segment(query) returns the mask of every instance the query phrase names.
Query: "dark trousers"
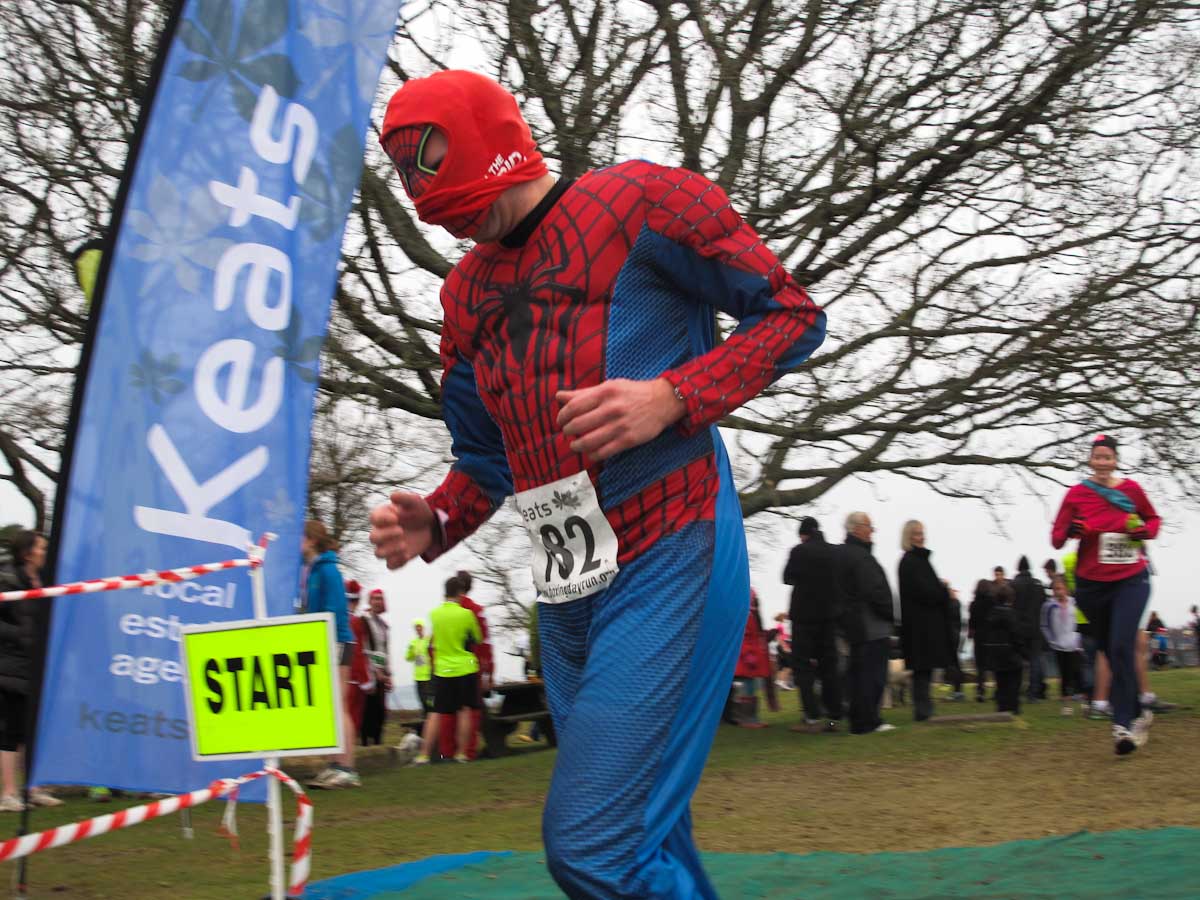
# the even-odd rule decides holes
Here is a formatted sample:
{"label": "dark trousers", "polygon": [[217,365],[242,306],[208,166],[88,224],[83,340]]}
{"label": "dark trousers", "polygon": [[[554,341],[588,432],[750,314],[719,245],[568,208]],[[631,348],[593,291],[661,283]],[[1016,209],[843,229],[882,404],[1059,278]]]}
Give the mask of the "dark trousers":
{"label": "dark trousers", "polygon": [[[843,714],[840,681],[838,675],[838,654],[835,638],[835,626],[832,621],[812,623],[793,623],[794,632],[792,644],[793,668],[805,718],[809,720],[827,719],[840,720]],[[814,681],[819,677],[821,684],[821,703],[818,702]]]}
{"label": "dark trousers", "polygon": [[1010,711],[1017,715],[1020,711],[1020,691],[1022,679],[1022,669],[1019,668],[995,672],[996,687],[995,698],[998,711]]}
{"label": "dark trousers", "polygon": [[433,712],[434,698],[433,682],[431,678],[425,680],[416,682],[416,688],[422,711],[423,717]]}
{"label": "dark trousers", "polygon": [[952,660],[950,664],[944,671],[944,677],[946,681],[952,688],[955,693],[961,693],[964,680],[964,676],[962,668],[958,658],[957,648],[955,648]]}
{"label": "dark trousers", "polygon": [[1068,699],[1081,690],[1079,682],[1079,654],[1072,651],[1055,651],[1056,658],[1061,680],[1061,687],[1060,694],[1063,699]]}
{"label": "dark trousers", "polygon": [[1035,641],[1031,651],[1030,659],[1026,662],[1026,669],[1028,673],[1028,682],[1026,696],[1031,700],[1045,699],[1046,693],[1045,676],[1043,662],[1042,646],[1040,641]]}
{"label": "dark trousers", "polygon": [[931,695],[932,675],[932,670],[914,670],[912,675],[914,720],[923,721],[931,717],[934,712],[934,706]]}
{"label": "dark trousers", "polygon": [[384,721],[386,716],[385,697],[382,687],[377,687],[375,691],[366,695],[366,699],[361,732],[361,742],[364,746],[381,743]]}
{"label": "dark trousers", "polygon": [[1138,625],[1150,595],[1149,573],[1143,572],[1132,577],[1112,582],[1101,582],[1077,578],[1076,604],[1089,621],[1098,649],[1107,655],[1112,674],[1110,698],[1114,725],[1130,727],[1134,718],[1141,714],[1135,659]]}
{"label": "dark trousers", "polygon": [[879,714],[883,692],[886,685],[890,643],[888,638],[851,644],[849,665],[850,685],[850,733],[860,734],[871,732],[883,722]]}
{"label": "dark trousers", "polygon": [[976,684],[976,694],[978,699],[982,700],[985,695],[985,685],[988,673],[993,671],[988,665],[986,656],[978,648],[975,650]]}
{"label": "dark trousers", "polygon": [[1095,662],[1097,650],[1097,644],[1090,631],[1082,632],[1083,653],[1080,655],[1078,676],[1081,689],[1086,695],[1088,702],[1092,701],[1095,688]]}

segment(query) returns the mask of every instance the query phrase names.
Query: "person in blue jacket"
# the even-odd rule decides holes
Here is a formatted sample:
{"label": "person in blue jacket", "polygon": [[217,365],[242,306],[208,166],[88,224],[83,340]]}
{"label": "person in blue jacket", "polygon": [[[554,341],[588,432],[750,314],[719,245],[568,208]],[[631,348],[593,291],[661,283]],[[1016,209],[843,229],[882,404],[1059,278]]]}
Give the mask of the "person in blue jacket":
{"label": "person in blue jacket", "polygon": [[[330,536],[324,524],[317,520],[307,520],[300,545],[305,564],[301,582],[301,611],[309,613],[331,612],[335,617],[340,689],[344,696],[347,688],[354,641],[349,621],[348,605],[343,578],[337,564],[337,541]],[[308,783],[310,787],[329,789],[360,786],[361,781],[354,767],[354,736],[356,732],[348,710],[344,709],[344,751],[324,770]]]}

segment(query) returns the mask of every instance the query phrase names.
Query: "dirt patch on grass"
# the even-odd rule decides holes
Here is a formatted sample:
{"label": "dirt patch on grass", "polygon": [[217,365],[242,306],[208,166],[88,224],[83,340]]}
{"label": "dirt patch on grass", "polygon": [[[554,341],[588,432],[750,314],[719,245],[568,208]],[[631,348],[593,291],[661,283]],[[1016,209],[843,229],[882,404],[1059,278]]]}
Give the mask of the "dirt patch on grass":
{"label": "dirt patch on grass", "polygon": [[[1042,740],[1014,742],[1012,752],[993,752],[983,763],[942,758],[863,762],[799,762],[711,772],[704,780],[692,805],[698,841],[704,850],[803,853],[822,850],[866,853],[980,845],[1076,832],[1179,825],[1200,826],[1200,809],[1193,782],[1196,746],[1200,746],[1200,720],[1193,715],[1159,716],[1147,747],[1127,759],[1114,757],[1105,727],[1088,727]],[[892,736],[828,737],[798,735],[797,740],[886,741]]]}

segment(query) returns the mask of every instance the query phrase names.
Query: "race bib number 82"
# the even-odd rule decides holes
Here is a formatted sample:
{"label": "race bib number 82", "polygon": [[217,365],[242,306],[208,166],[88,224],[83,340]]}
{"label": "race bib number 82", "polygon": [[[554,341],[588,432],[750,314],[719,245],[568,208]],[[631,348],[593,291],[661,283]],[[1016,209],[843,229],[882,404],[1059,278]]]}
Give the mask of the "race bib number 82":
{"label": "race bib number 82", "polygon": [[608,587],[619,570],[617,563],[618,545],[617,538],[600,507],[595,489],[585,471],[555,482],[518,493],[515,499],[531,541],[533,560],[533,576],[541,602],[558,603],[589,596]]}

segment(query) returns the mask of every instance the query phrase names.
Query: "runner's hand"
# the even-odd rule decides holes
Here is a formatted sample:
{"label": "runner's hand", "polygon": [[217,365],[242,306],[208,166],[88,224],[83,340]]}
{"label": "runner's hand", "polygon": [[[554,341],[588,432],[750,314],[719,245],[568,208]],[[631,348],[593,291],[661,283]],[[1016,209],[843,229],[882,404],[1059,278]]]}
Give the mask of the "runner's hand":
{"label": "runner's hand", "polygon": [[585,454],[592,460],[603,460],[652,440],[686,414],[685,403],[675,396],[673,385],[665,379],[659,378],[651,381],[613,379],[591,387],[578,390],[557,392],[556,399],[561,408],[556,422],[566,435],[575,438],[570,445],[572,451]]}
{"label": "runner's hand", "polygon": [[1071,538],[1081,537],[1085,534],[1086,528],[1083,518],[1077,517],[1072,520],[1066,535]]}
{"label": "runner's hand", "polygon": [[370,539],[375,548],[375,556],[384,560],[389,569],[395,569],[427,551],[434,544],[436,524],[433,511],[421,496],[410,492],[396,492],[391,495],[390,502],[377,506],[370,516],[371,527]]}

